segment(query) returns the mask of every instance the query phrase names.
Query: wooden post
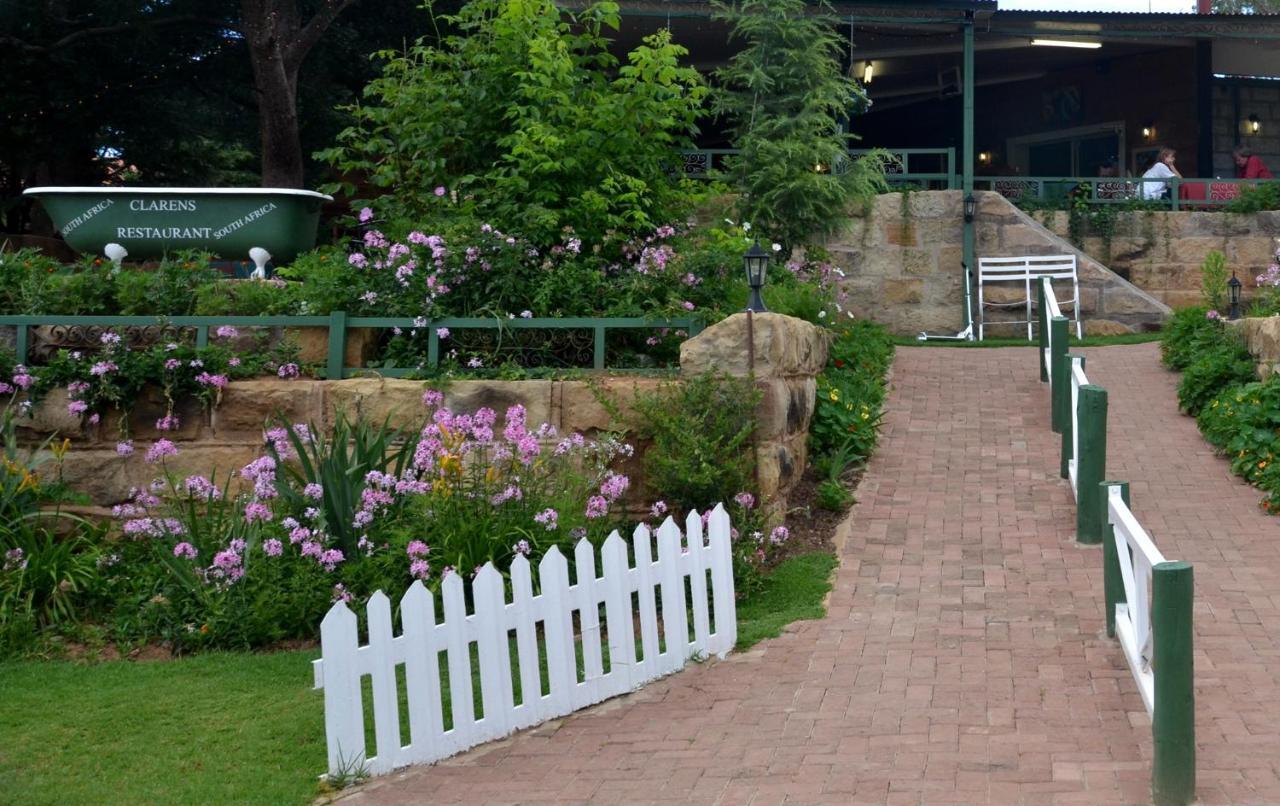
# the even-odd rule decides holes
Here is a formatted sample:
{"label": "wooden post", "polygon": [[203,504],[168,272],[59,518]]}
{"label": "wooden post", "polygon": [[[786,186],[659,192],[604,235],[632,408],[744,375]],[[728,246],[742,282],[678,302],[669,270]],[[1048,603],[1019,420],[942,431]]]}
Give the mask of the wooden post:
{"label": "wooden post", "polygon": [[1183,562],[1163,562],[1153,567],[1152,628],[1155,681],[1153,725],[1154,753],[1152,772],[1152,796],[1156,806],[1180,806],[1193,802],[1195,795],[1195,724],[1192,616],[1193,570],[1190,564]]}
{"label": "wooden post", "polygon": [[1099,518],[1101,511],[1097,503],[1101,489],[1099,485],[1105,477],[1106,455],[1106,435],[1107,393],[1104,388],[1089,383],[1079,388],[1079,433],[1077,442],[1079,453],[1076,463],[1077,499],[1077,543],[1099,544],[1103,537],[1103,523]]}
{"label": "wooden post", "polygon": [[1069,397],[1070,373],[1067,356],[1068,343],[1068,319],[1058,315],[1052,319],[1050,326],[1050,338],[1052,366],[1052,430],[1056,433],[1062,433],[1064,427],[1063,422],[1069,406]]}
{"label": "wooden post", "polygon": [[1100,510],[1099,517],[1103,525],[1104,604],[1106,612],[1106,629],[1108,637],[1115,638],[1115,605],[1127,602],[1119,561],[1119,555],[1109,515],[1109,499],[1112,488],[1117,489],[1126,507],[1130,506],[1130,491],[1128,482],[1120,481],[1104,481],[1100,483],[1100,493],[1098,504]]}
{"label": "wooden post", "polygon": [[347,317],[345,311],[332,311],[329,316],[328,335],[328,350],[326,372],[326,380],[340,380],[344,378],[344,372],[346,337],[346,321]]}

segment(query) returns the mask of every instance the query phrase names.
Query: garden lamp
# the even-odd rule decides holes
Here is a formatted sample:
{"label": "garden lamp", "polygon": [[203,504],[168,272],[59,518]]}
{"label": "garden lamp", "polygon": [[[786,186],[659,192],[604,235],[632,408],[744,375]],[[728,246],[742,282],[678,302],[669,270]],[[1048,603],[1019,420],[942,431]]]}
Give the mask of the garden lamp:
{"label": "garden lamp", "polygon": [[764,284],[770,259],[770,254],[762,248],[757,240],[743,257],[747,276],[747,280],[751,290],[747,310],[755,312],[767,312],[760,292]]}
{"label": "garden lamp", "polygon": [[1232,276],[1228,283],[1230,304],[1229,317],[1230,320],[1236,320],[1240,318],[1240,301],[1242,284],[1233,270]]}
{"label": "garden lamp", "polygon": [[112,273],[119,273],[123,259],[128,256],[127,250],[120,244],[112,242],[105,245],[104,249],[104,253],[113,266]]}
{"label": "garden lamp", "polygon": [[964,222],[970,222],[974,221],[976,214],[976,199],[971,193],[964,198]]}

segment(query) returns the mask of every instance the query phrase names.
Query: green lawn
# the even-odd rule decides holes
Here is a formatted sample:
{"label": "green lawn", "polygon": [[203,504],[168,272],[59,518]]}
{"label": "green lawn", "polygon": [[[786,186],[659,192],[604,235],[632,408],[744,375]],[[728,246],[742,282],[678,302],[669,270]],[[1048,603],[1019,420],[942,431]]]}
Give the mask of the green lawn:
{"label": "green lawn", "polygon": [[[0,802],[8,804],[183,804],[228,803],[305,804],[318,793],[317,777],[326,767],[322,692],[313,691],[310,660],[318,656],[318,650],[266,654],[218,653],[161,662],[0,662]],[[777,568],[758,594],[738,608],[740,650],[777,634],[791,621],[821,617],[835,559],[830,553],[792,557]]]}

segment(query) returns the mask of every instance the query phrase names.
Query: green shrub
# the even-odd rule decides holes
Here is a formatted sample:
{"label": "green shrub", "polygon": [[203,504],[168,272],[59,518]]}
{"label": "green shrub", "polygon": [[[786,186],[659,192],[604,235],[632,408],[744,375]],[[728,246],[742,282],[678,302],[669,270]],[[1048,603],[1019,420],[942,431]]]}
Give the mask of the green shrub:
{"label": "green shrub", "polygon": [[1206,256],[1201,266],[1202,288],[1202,294],[1209,309],[1217,311],[1221,315],[1227,306],[1228,278],[1225,255],[1221,251],[1211,250]]}
{"label": "green shrub", "polygon": [[1242,341],[1235,333],[1221,333],[1219,341],[1201,350],[1184,372],[1179,384],[1177,393],[1180,407],[1186,412],[1194,416],[1224,388],[1253,380],[1255,376],[1254,363]]}
{"label": "green shrub", "polygon": [[1230,460],[1232,471],[1264,491],[1266,495],[1261,507],[1272,513],[1280,513],[1280,468],[1275,460],[1280,454],[1280,380],[1273,378],[1265,382],[1251,382],[1223,389],[1199,411],[1197,422],[1206,439]]}
{"label": "green shrub", "polygon": [[295,312],[299,289],[296,285],[275,281],[237,280],[220,280],[197,287],[194,314],[200,316],[255,316],[290,315]]}
{"label": "green shrub", "polygon": [[1173,314],[1166,322],[1161,337],[1161,353],[1163,363],[1170,369],[1178,371],[1186,369],[1200,352],[1221,339],[1222,324],[1209,316],[1210,309],[1203,306],[1193,306],[1175,310]]}
{"label": "green shrub", "polygon": [[871,455],[878,440],[879,427],[883,414],[884,378],[895,351],[891,338],[881,327],[870,322],[859,320],[844,327],[837,335],[831,347],[827,368],[817,379],[817,399],[810,432],[811,447],[815,456],[846,456],[849,463],[856,463]]}

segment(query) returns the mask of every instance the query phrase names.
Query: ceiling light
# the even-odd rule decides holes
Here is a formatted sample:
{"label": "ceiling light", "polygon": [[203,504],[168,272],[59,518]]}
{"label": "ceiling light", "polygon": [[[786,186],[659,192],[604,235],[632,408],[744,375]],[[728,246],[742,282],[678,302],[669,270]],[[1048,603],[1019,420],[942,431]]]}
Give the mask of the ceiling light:
{"label": "ceiling light", "polygon": [[1091,49],[1097,49],[1102,47],[1102,43],[1078,40],[1041,39],[1038,38],[1030,40],[1032,45],[1040,46],[1061,47]]}

